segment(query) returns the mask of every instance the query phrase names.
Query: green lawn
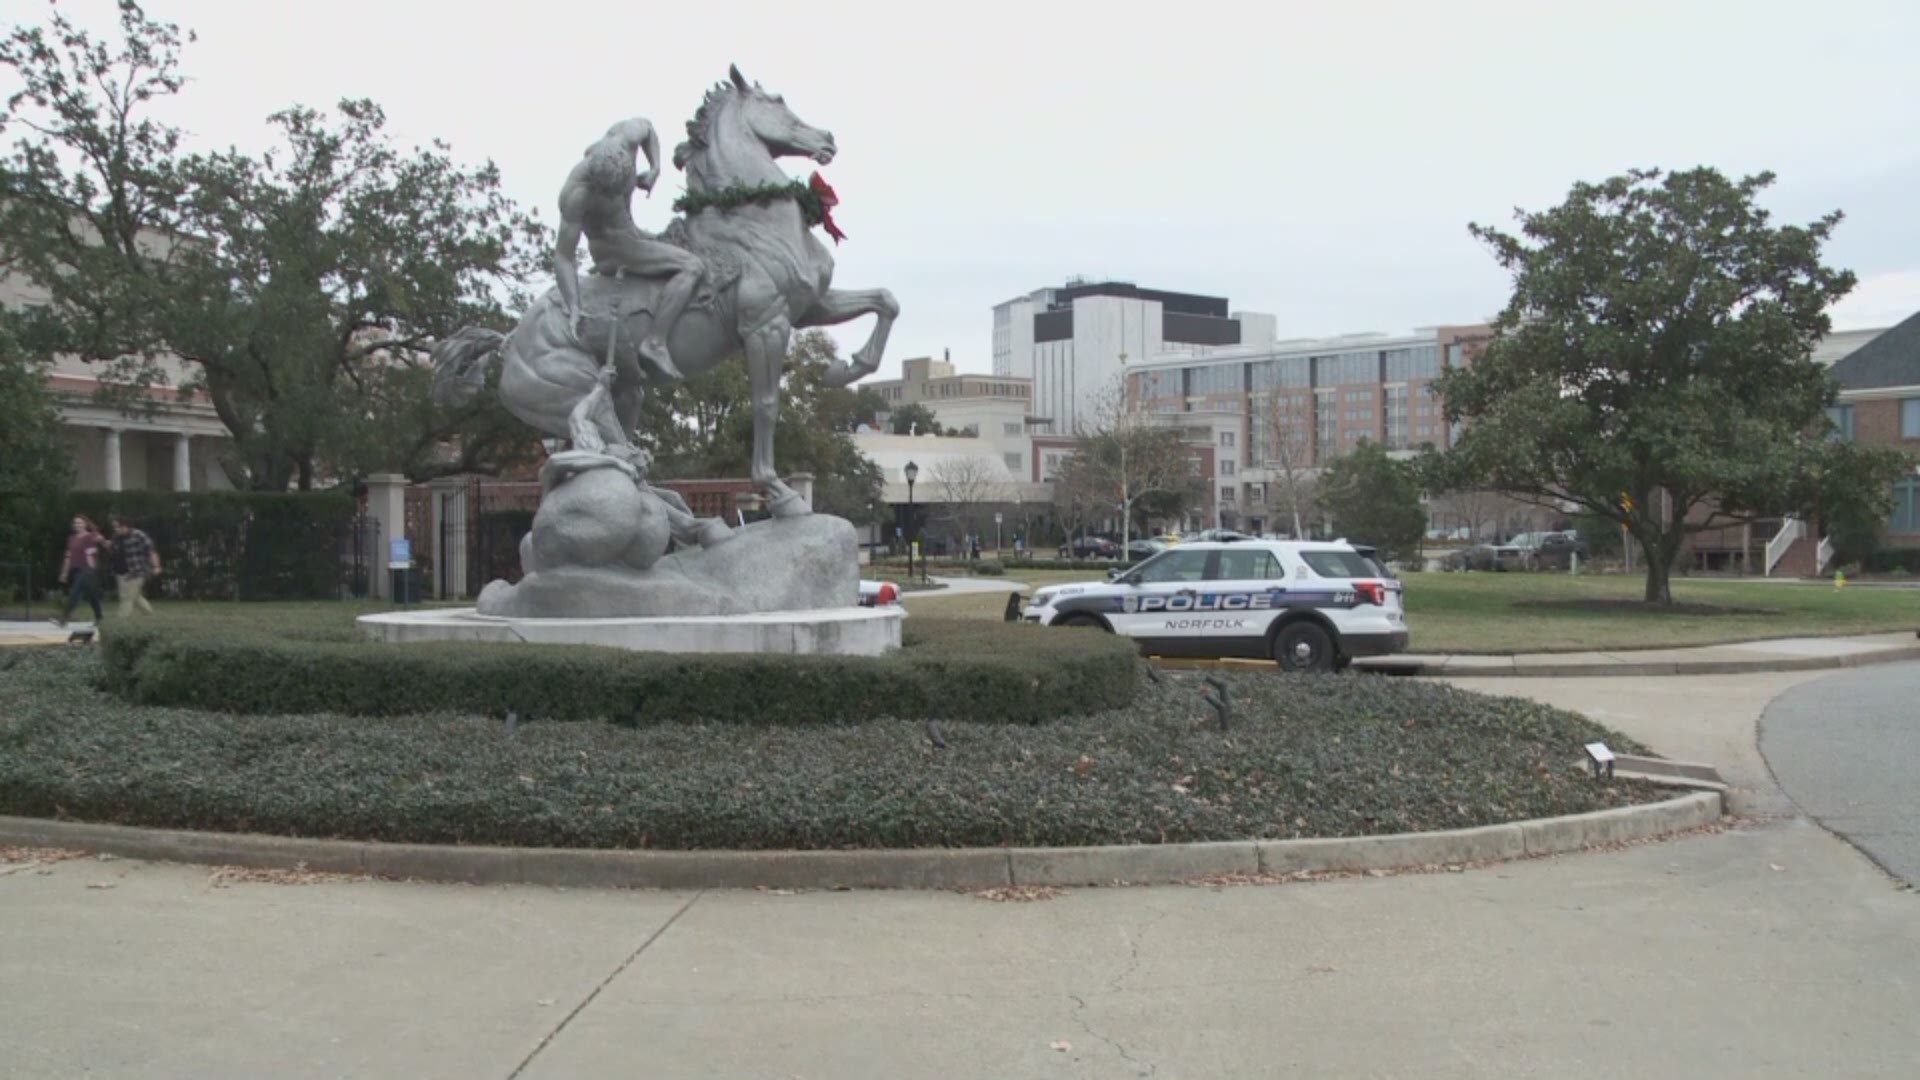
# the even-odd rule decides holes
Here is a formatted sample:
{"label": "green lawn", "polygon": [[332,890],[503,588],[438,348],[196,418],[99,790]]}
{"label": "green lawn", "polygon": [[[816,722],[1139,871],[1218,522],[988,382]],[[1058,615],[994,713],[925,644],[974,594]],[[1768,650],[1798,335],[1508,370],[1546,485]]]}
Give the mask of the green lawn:
{"label": "green lawn", "polygon": [[1565,574],[1409,574],[1405,580],[1409,623],[1414,651],[1504,653],[1671,647],[1793,636],[1826,636],[1920,629],[1920,590],[1855,587],[1840,589],[1818,584],[1783,584],[1727,579],[1675,580],[1672,591],[1677,603],[1751,609],[1751,614],[1664,614],[1629,606],[1617,610],[1561,609],[1526,606],[1529,600],[1638,600],[1644,587],[1641,577],[1621,575],[1571,577]]}
{"label": "green lawn", "polygon": [[[1717,579],[1677,580],[1673,591],[1678,602],[1753,610],[1749,614],[1663,614],[1632,608],[1619,610],[1561,609],[1525,606],[1532,600],[1638,600],[1643,588],[1642,578],[1617,575],[1572,577],[1564,574],[1410,574],[1404,579],[1413,651],[1432,653],[1470,652],[1489,653],[1601,650],[1681,646],[1793,636],[1837,635],[1920,629],[1920,590],[1777,584]],[[912,600],[910,611],[940,617],[1001,618],[1006,601],[996,593],[956,596],[929,596]],[[1036,572],[1013,575],[1015,579],[1034,586],[1102,577],[1097,572]]]}
{"label": "green lawn", "polygon": [[[1636,600],[1642,592],[1641,578],[1616,575],[1570,577],[1564,574],[1409,574],[1404,580],[1413,651],[1429,653],[1497,653],[1655,648],[1793,636],[1839,635],[1920,629],[1920,589],[1768,583],[1722,579],[1676,580],[1674,591],[1677,601],[1753,610],[1738,614],[1661,614],[1630,607],[1616,611],[1526,607],[1530,600]],[[166,609],[189,609],[210,615],[272,613],[290,619],[390,609],[377,603],[240,603],[165,603]],[[1001,619],[1005,608],[1004,593],[986,592],[963,595],[919,594],[908,598],[909,612],[927,617]],[[1102,579],[1102,571],[1036,570],[1017,573],[1001,580],[1032,586]],[[106,630],[110,634],[114,616],[109,612]]]}

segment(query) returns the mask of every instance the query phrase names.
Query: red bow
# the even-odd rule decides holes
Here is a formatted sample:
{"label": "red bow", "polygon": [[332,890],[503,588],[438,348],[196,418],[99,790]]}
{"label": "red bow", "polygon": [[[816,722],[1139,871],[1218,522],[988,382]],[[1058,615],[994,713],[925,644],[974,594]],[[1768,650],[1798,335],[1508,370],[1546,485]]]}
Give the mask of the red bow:
{"label": "red bow", "polygon": [[836,244],[847,237],[832,219],[832,209],[839,204],[837,194],[816,170],[810,175],[809,188],[819,201],[820,209],[820,223]]}

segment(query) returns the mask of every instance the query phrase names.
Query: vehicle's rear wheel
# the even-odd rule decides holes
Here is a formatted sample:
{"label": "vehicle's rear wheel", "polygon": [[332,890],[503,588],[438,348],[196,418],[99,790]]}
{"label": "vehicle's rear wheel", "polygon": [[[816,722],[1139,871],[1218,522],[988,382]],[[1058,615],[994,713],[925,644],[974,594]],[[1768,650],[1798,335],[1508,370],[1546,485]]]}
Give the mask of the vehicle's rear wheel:
{"label": "vehicle's rear wheel", "polygon": [[1282,670],[1300,672],[1323,672],[1332,670],[1337,655],[1331,637],[1325,629],[1316,623],[1303,621],[1289,624],[1281,628],[1274,641],[1274,658]]}

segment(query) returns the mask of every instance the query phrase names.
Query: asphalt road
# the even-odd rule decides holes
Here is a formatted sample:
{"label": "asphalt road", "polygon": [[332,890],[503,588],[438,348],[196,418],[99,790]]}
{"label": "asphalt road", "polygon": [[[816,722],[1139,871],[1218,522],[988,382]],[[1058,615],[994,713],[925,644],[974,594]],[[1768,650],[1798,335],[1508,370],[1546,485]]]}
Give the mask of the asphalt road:
{"label": "asphalt road", "polygon": [[1858,846],[1884,868],[1909,884],[1920,884],[1920,732],[1920,664],[1910,663],[1852,670],[1800,685],[1783,693],[1768,706],[1762,715],[1760,749],[1782,788],[1805,813]]}

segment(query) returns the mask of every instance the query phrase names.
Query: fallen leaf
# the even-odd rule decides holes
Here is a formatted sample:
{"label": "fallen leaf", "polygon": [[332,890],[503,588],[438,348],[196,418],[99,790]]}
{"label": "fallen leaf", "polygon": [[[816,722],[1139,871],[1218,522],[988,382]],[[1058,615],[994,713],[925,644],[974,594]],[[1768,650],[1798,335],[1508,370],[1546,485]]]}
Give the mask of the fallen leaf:
{"label": "fallen leaf", "polygon": [[1785,868],[1779,864],[1770,864],[1770,869],[1777,872],[1784,871]]}
{"label": "fallen leaf", "polygon": [[95,882],[87,884],[87,888],[92,889],[110,889],[116,887],[116,882]]}
{"label": "fallen leaf", "polygon": [[1028,902],[1049,900],[1066,895],[1066,890],[1057,887],[1038,885],[1018,885],[1016,886],[989,888],[971,893],[975,898],[996,902]]}
{"label": "fallen leaf", "polygon": [[1055,1040],[1050,1045],[1050,1049],[1060,1052],[1065,1052],[1071,1050],[1071,1043],[1065,1040]]}
{"label": "fallen leaf", "polygon": [[543,999],[538,999],[537,1005],[541,1007],[547,1007],[551,1006],[555,1003],[555,999],[547,998]]}
{"label": "fallen leaf", "polygon": [[1086,755],[1082,755],[1071,769],[1078,776],[1085,776],[1092,768],[1094,763],[1092,759]]}

